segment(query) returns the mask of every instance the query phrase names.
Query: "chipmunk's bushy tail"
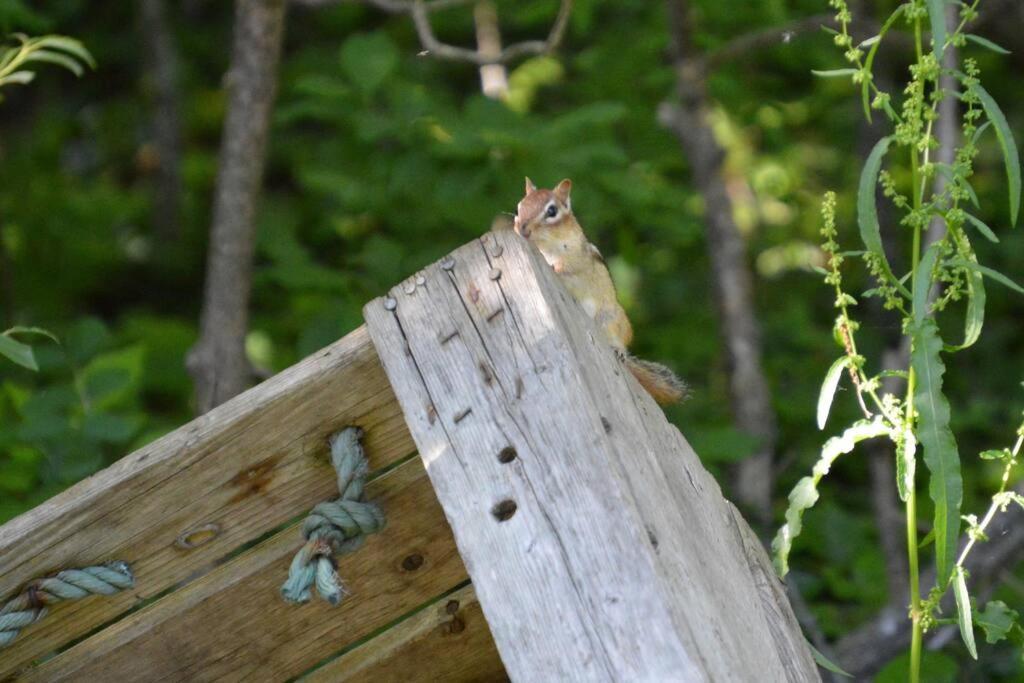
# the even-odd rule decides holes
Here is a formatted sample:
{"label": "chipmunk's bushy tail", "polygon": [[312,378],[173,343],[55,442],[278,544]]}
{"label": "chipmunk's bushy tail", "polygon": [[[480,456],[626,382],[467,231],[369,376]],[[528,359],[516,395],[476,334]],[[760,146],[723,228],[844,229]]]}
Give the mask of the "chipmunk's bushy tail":
{"label": "chipmunk's bushy tail", "polygon": [[664,405],[680,402],[688,396],[688,389],[686,385],[674,372],[664,365],[654,362],[639,359],[627,354],[625,362],[626,366],[641,385],[652,397],[658,403]]}

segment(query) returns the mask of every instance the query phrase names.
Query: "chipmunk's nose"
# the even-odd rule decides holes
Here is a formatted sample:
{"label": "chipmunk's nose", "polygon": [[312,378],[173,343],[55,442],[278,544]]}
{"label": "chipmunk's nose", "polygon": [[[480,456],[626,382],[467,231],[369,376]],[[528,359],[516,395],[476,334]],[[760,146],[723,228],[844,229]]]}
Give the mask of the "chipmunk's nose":
{"label": "chipmunk's nose", "polygon": [[525,238],[529,238],[529,231],[526,227],[522,225],[519,215],[517,214],[514,219],[513,223],[513,227],[516,233],[520,235]]}

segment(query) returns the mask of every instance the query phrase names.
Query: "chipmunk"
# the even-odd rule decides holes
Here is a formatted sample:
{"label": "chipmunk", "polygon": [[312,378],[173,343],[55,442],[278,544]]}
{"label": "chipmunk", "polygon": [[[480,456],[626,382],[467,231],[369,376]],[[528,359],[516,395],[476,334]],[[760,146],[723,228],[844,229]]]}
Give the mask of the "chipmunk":
{"label": "chipmunk", "polygon": [[538,188],[526,177],[524,198],[519,202],[513,224],[514,230],[537,247],[571,294],[584,310],[604,331],[616,353],[647,392],[661,405],[679,402],[686,394],[686,386],[669,368],[660,364],[635,358],[626,351],[632,340],[633,330],[626,314],[619,302],[607,267],[598,249],[588,241],[571,208],[571,180],[565,179],[552,190]]}

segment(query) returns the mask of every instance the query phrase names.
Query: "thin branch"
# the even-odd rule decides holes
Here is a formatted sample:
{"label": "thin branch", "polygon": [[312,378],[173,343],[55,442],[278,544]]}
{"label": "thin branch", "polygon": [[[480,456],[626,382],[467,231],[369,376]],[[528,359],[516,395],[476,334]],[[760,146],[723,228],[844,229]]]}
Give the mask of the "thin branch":
{"label": "thin branch", "polygon": [[[410,13],[412,9],[412,0],[290,0],[292,4],[312,8],[321,8],[341,4],[345,2],[360,2],[370,5],[390,14],[397,14]],[[425,4],[427,11],[432,12],[470,4],[475,0],[428,0]]]}
{"label": "thin branch", "polygon": [[[542,41],[525,41],[507,46],[496,55],[485,55],[476,50],[446,44],[437,39],[430,22],[428,5],[422,0],[413,0],[411,7],[412,19],[425,54],[441,59],[467,62],[480,66],[491,64],[506,64],[524,56],[550,54],[556,50],[564,38],[572,8],[573,0],[562,0],[557,17],[546,40]],[[375,4],[382,0],[369,0]],[[394,0],[383,0],[389,3]]]}
{"label": "thin branch", "polygon": [[818,14],[759,31],[755,31],[738,36],[712,52],[703,59],[703,67],[709,70],[719,67],[723,64],[743,57],[750,52],[775,46],[775,45],[788,43],[795,37],[804,33],[820,30],[823,26],[834,24],[834,17],[830,14]]}

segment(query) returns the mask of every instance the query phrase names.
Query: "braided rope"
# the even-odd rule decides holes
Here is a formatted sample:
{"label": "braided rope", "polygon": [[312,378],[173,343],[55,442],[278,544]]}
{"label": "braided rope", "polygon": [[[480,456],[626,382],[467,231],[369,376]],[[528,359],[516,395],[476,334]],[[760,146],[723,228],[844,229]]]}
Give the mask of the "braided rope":
{"label": "braided rope", "polygon": [[302,534],[307,541],[294,557],[289,569],[289,574],[281,589],[283,598],[290,603],[304,603],[310,600],[313,585],[321,598],[336,606],[348,594],[338,574],[335,556],[353,552],[362,546],[367,535],[382,530],[386,519],[378,505],[364,501],[364,488],[368,465],[361,442],[363,431],[356,427],[348,427],[331,437],[330,442],[332,464],[336,470],[340,495],[338,499],[316,505],[302,525]]}
{"label": "braided rope", "polygon": [[103,565],[61,571],[54,576],[37,579],[28,583],[22,592],[0,607],[0,648],[4,648],[16,639],[23,628],[42,619],[47,614],[47,606],[66,600],[76,600],[93,594],[110,595],[134,586],[134,577],[127,563],[118,561]]}

